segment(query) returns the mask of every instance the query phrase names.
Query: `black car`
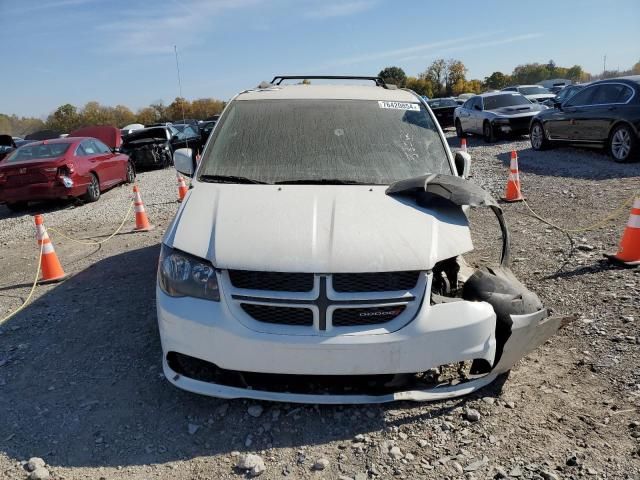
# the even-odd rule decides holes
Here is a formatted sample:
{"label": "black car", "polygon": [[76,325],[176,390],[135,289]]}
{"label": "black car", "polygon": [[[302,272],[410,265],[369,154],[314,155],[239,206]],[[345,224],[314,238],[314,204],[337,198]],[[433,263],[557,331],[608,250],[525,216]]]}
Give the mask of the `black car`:
{"label": "black car", "polygon": [[540,113],[532,121],[530,129],[531,146],[535,150],[543,150],[560,144],[578,144],[588,146],[606,147],[616,162],[625,162],[637,157],[640,138],[640,75],[622,78],[602,80],[590,84],[555,108]]}
{"label": "black car", "polygon": [[552,99],[547,100],[543,102],[546,106],[553,107],[558,104],[560,104],[567,100],[573,95],[584,88],[587,84],[578,84],[574,85],[570,85],[563,88],[557,92],[556,96]]}
{"label": "black car", "polygon": [[203,144],[206,143],[206,142],[217,122],[217,121],[213,120],[211,121],[204,121],[199,123],[199,126],[201,137]]}
{"label": "black car", "polygon": [[130,156],[136,167],[158,167],[163,168],[173,164],[173,152],[178,149],[187,147],[192,149],[194,158],[202,150],[202,143],[199,132],[195,131],[190,125],[183,125],[174,126],[170,125],[164,126],[157,126],[133,131],[123,139],[123,143],[120,150]]}
{"label": "black car", "polygon": [[427,103],[435,115],[441,128],[452,127],[454,126],[454,117],[453,115],[455,110],[459,105],[455,98],[438,98],[428,100]]}
{"label": "black car", "polygon": [[16,143],[11,135],[0,135],[0,161],[5,157],[17,147]]}

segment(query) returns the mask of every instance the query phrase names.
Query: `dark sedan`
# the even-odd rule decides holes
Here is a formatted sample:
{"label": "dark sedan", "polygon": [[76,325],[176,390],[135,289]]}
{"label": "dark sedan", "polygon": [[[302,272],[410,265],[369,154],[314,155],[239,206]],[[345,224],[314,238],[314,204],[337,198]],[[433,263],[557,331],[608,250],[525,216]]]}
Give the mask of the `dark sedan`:
{"label": "dark sedan", "polygon": [[616,162],[626,162],[638,157],[640,138],[640,75],[622,78],[602,80],[590,84],[555,108],[542,112],[533,119],[530,129],[531,146],[535,150],[541,150],[564,144],[578,144],[586,146],[605,147]]}
{"label": "dark sedan", "polygon": [[439,98],[427,100],[427,103],[433,112],[441,127],[441,128],[452,127],[454,126],[454,111],[459,105],[454,98]]}

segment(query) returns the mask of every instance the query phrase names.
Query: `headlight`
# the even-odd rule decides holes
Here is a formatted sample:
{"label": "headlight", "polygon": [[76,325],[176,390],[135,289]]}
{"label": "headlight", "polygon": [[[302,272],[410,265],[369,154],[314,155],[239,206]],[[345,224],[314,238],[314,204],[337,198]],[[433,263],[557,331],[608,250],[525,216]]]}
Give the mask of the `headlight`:
{"label": "headlight", "polygon": [[220,299],[215,269],[210,262],[168,247],[163,244],[161,249],[158,272],[158,280],[161,291],[173,297],[181,297],[186,296],[215,301],[219,301]]}

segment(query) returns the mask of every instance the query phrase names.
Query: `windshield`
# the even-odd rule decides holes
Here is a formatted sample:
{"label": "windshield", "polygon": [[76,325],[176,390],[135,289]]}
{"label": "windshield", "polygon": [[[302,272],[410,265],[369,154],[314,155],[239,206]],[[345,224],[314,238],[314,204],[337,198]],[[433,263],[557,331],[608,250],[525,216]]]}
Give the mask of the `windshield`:
{"label": "windshield", "polygon": [[529,105],[532,103],[522,95],[518,93],[507,93],[505,94],[495,95],[484,97],[484,110],[492,110],[500,108],[513,106],[524,105]]}
{"label": "windshield", "polygon": [[453,107],[457,107],[458,103],[453,99],[452,99],[446,98],[448,99],[440,99],[430,100],[427,102],[428,104],[432,109],[436,108]]}
{"label": "windshield", "polygon": [[530,87],[519,87],[519,92],[524,95],[546,94],[551,94],[551,92],[547,89],[541,86],[532,86]]}
{"label": "windshield", "polygon": [[278,100],[234,101],[216,131],[212,146],[206,150],[199,173],[201,178],[205,176],[227,176],[244,177],[267,183],[302,180],[334,180],[372,184],[389,184],[399,180],[430,173],[452,174],[445,148],[434,124],[424,107],[420,103],[388,102],[369,100]]}
{"label": "windshield", "polygon": [[6,160],[7,163],[22,161],[45,159],[60,157],[69,149],[70,143],[54,143],[52,144],[39,144],[33,145],[31,144],[22,146],[13,152]]}

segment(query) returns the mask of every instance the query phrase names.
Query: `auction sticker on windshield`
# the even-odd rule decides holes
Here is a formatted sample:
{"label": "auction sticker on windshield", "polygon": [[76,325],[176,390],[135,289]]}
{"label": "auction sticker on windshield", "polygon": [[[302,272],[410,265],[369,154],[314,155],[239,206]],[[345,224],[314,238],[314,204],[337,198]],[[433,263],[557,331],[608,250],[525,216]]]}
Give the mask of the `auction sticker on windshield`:
{"label": "auction sticker on windshield", "polygon": [[415,111],[419,111],[420,109],[419,105],[415,103],[402,102],[388,101],[378,101],[380,108],[389,109],[411,110]]}

